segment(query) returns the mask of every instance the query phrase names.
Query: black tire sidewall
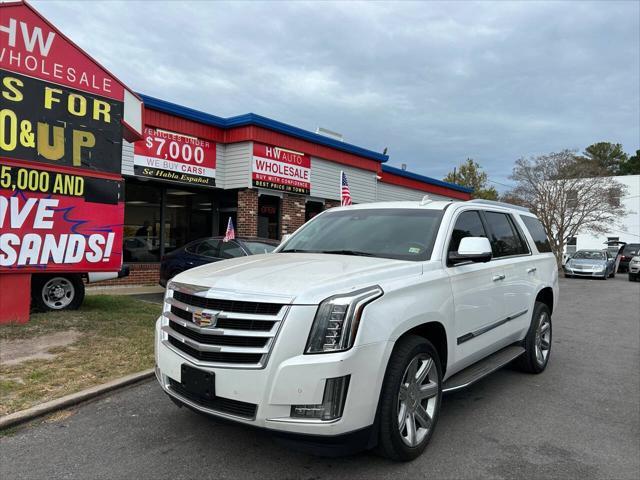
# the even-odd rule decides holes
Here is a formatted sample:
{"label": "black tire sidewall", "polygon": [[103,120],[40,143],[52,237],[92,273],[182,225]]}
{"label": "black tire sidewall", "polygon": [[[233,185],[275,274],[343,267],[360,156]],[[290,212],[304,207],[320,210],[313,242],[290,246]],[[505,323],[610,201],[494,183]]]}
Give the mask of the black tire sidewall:
{"label": "black tire sidewall", "polygon": [[[436,349],[429,341],[422,337],[409,335],[398,342],[390,358],[381,392],[380,417],[380,441],[383,455],[398,461],[407,461],[415,459],[423,452],[430,440],[435,430],[439,416],[442,397],[442,369],[439,357]],[[397,399],[401,381],[406,368],[412,359],[420,353],[426,353],[432,358],[437,369],[439,390],[431,427],[424,440],[417,447],[410,447],[403,443],[398,427],[397,412]]]}
{"label": "black tire sidewall", "polygon": [[[525,355],[527,358],[531,373],[540,373],[545,370],[550,358],[553,342],[553,326],[551,317],[551,313],[547,305],[541,302],[536,302],[534,306],[532,320],[530,329],[525,340]],[[546,359],[543,365],[540,365],[537,360],[535,350],[535,341],[536,333],[538,329],[542,312],[546,312],[548,317],[551,330],[550,343],[549,351]]]}

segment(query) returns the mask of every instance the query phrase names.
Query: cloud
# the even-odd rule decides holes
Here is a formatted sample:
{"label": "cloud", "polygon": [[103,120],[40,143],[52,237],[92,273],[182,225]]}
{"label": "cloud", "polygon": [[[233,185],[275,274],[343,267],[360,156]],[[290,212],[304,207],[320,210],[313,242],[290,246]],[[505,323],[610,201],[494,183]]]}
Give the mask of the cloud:
{"label": "cloud", "polygon": [[135,90],[225,117],[252,111],[311,130],[321,126],[343,133],[347,141],[378,151],[388,146],[392,164],[408,163],[409,169],[440,178],[468,156],[480,162],[494,180],[505,184],[515,158],[567,148],[582,149],[591,143],[603,140],[623,143],[628,153],[640,147],[640,4],[636,2],[426,2],[422,3],[296,2],[46,2],[34,3],[44,15]]}

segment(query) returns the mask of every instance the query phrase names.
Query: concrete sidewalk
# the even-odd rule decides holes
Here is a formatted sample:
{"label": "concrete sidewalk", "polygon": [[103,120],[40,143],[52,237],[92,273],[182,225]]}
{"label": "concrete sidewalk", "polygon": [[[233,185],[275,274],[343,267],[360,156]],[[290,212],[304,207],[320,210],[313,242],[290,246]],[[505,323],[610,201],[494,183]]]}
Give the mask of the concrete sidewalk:
{"label": "concrete sidewalk", "polygon": [[89,286],[86,287],[86,295],[131,295],[154,294],[159,294],[163,295],[165,291],[165,288],[159,285],[153,285],[149,286],[120,286],[116,287],[108,286],[97,286],[93,287]]}

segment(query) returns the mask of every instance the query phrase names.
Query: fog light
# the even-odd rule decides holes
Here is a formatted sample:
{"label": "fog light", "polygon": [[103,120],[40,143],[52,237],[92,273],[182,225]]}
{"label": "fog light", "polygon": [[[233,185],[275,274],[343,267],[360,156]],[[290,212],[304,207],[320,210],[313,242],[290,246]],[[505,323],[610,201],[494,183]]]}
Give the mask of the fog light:
{"label": "fog light", "polygon": [[325,420],[334,420],[341,417],[343,412],[350,376],[350,375],[341,377],[329,378],[326,380],[322,403],[313,405],[292,405],[290,416],[296,418],[309,418]]}

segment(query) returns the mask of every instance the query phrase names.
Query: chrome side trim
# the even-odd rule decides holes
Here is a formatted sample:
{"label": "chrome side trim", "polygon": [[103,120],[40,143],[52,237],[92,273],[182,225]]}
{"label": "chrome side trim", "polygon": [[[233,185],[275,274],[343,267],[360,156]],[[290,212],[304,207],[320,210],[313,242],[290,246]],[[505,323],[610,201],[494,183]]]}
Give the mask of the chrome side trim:
{"label": "chrome side trim", "polygon": [[468,333],[457,338],[457,344],[459,345],[467,341],[477,337],[508,322],[523,315],[525,315],[528,311],[528,309],[522,311],[507,317],[494,323],[481,328],[475,331]]}

